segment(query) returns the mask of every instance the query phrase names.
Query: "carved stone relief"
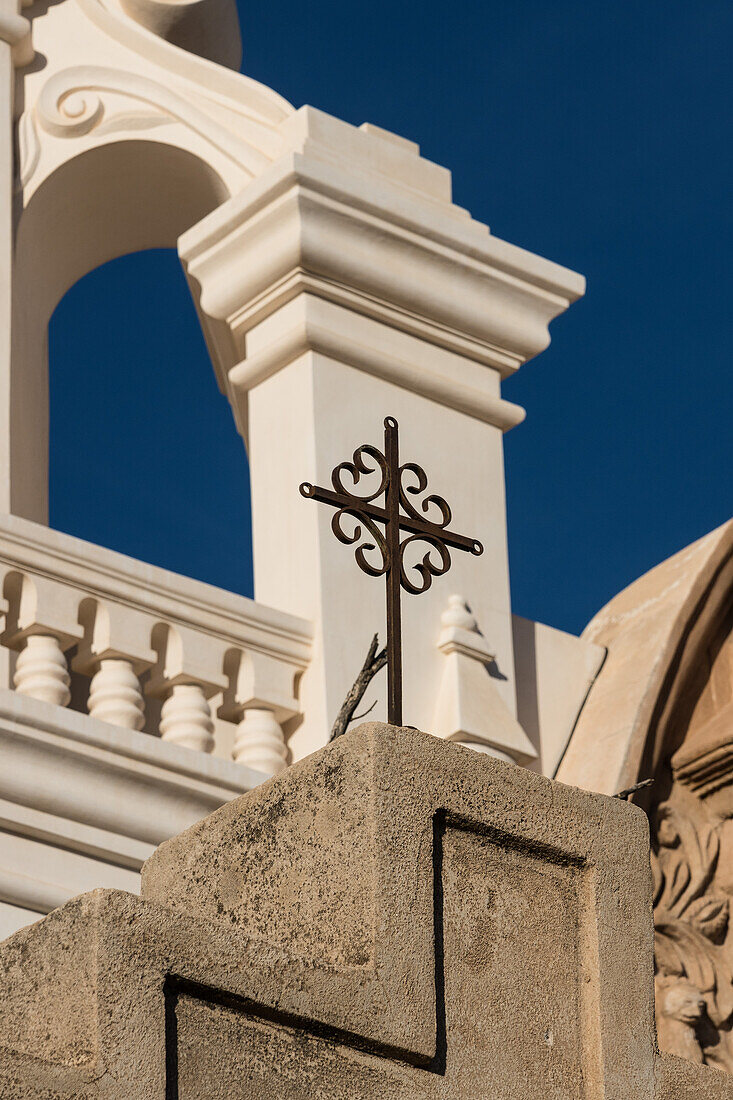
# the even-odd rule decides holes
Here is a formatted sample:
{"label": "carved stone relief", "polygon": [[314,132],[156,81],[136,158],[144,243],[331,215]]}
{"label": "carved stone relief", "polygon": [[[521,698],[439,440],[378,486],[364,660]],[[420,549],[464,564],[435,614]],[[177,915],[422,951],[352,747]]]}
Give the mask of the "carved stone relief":
{"label": "carved stone relief", "polygon": [[733,1072],[733,934],[729,915],[733,890],[733,638],[729,616],[699,656],[689,682],[679,700],[674,726],[667,736],[669,750],[656,778],[664,797],[652,814],[652,865],[654,884],[656,1014],[659,1046],[664,1051]]}

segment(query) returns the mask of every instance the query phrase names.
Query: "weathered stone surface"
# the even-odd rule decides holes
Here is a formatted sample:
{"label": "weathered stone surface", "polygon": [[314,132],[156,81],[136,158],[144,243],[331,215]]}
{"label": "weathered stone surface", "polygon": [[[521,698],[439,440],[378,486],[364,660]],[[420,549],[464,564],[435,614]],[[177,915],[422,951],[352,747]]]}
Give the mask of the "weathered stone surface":
{"label": "weathered stone surface", "polygon": [[655,889],[657,1024],[659,1047],[668,1053],[733,1072],[733,923],[730,919],[731,875],[733,844],[733,608],[733,521],[727,523],[646,574],[610,602],[587,627],[584,637],[609,649],[606,661],[588,697],[558,773],[560,780],[607,793],[652,778],[653,786],[636,797],[650,817]]}
{"label": "weathered stone surface", "polygon": [[729,605],[733,570],[733,519],[660,564],[614,597],[585,628],[583,639],[608,649],[608,656],[588,696],[557,773],[558,780],[611,794],[653,774],[661,756],[666,715],[678,702],[674,688],[681,686],[683,667],[691,662],[701,668],[700,639],[705,639],[722,606]]}
{"label": "weathered stone surface", "polygon": [[415,731],[365,725],[162,846],[143,870],[143,898],[103,890],[76,900],[3,944],[0,1080],[8,1082],[2,1096],[177,1100],[360,1100],[364,1098],[450,1100],[600,1097],[652,1099],[659,1072],[653,1025],[651,890],[646,819],[640,811],[617,800],[587,794]]}
{"label": "weathered stone surface", "polygon": [[682,1058],[666,1054],[661,1054],[657,1061],[658,1095],[666,1100],[733,1100],[733,1075],[690,1062]]}

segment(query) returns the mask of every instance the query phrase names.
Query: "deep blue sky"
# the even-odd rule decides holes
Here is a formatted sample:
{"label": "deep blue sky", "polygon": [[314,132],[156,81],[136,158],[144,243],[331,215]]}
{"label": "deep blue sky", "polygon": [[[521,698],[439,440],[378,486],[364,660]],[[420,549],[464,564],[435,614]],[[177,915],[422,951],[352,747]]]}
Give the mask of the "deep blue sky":
{"label": "deep blue sky", "polygon": [[[250,2],[241,7],[246,71],[299,106],[305,101],[355,124],[368,120],[420,142],[424,155],[453,169],[455,199],[502,237],[586,274],[588,295],[552,327],[552,347],[505,385],[505,395],[528,408],[526,423],[505,437],[513,604],[519,613],[577,632],[607,599],[645,570],[719,524],[733,514],[733,383],[731,325],[732,186],[730,45],[733,40],[733,9],[728,0],[615,0],[416,3]],[[60,529],[251,595],[246,468],[226,402],[219,396],[175,254],[151,253],[117,261],[77,284],[58,308],[50,332],[52,387],[51,523]]]}

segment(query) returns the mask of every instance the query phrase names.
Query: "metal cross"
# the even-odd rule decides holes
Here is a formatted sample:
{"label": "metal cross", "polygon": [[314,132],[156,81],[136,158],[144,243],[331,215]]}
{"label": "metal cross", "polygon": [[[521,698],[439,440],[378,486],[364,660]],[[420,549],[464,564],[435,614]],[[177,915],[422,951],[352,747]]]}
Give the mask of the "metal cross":
{"label": "metal cross", "polygon": [[[445,575],[452,563],[448,547],[480,555],[484,551],[481,542],[447,530],[453,513],[443,497],[430,493],[422,498],[419,512],[407,495],[420,496],[427,490],[428,480],[425,471],[415,463],[399,464],[398,422],[389,416],[384,421],[385,435],[384,453],[370,444],[359,445],[350,462],[342,462],[331,472],[333,490],[305,483],[299,485],[302,496],[337,508],[330,524],[337,539],[347,545],[356,545],[355,558],[361,569],[372,577],[385,576],[387,600],[388,714],[389,724],[402,725],[401,589],[419,595],[431,587],[433,577]],[[344,486],[342,479],[346,473],[356,488],[363,475],[380,474],[380,482],[375,491],[361,496]],[[405,552],[408,547],[421,542],[427,544],[427,550],[418,562],[405,568]],[[343,526],[345,517],[355,522],[350,534]],[[370,561],[366,555],[378,551],[378,561]],[[412,579],[406,568],[418,575],[417,581]],[[405,484],[405,477],[415,480],[413,484]],[[408,532],[408,537],[401,539],[402,532]],[[439,518],[429,519],[437,511]],[[430,555],[436,551],[437,561]],[[376,503],[383,496],[383,505]]]}

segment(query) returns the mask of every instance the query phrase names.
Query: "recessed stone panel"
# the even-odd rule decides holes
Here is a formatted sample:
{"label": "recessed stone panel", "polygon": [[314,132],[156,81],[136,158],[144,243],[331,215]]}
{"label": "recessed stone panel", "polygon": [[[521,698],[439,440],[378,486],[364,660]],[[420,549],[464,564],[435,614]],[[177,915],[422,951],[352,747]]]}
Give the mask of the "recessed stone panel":
{"label": "recessed stone panel", "polygon": [[584,1040],[588,998],[583,994],[584,894],[584,866],[556,852],[515,847],[509,839],[466,824],[447,823],[438,815],[434,832],[436,1043],[434,1058],[421,1064],[414,1054],[381,1048],[354,1035],[296,1019],[269,1008],[184,983],[169,995],[169,1100],[301,1100],[304,1096],[334,1100],[373,1097],[484,1097],[524,1100],[530,1095],[555,1100],[586,1097],[593,1077],[593,1052]]}

